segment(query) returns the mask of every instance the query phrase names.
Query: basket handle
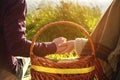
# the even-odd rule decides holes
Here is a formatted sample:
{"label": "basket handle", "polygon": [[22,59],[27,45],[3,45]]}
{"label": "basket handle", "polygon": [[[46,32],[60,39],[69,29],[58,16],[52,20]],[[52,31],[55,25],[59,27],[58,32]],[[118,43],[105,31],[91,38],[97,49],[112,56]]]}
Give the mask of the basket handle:
{"label": "basket handle", "polygon": [[34,55],[33,54],[32,50],[33,51],[34,44],[37,39],[42,32],[46,30],[50,27],[57,25],[67,25],[73,27],[75,27],[79,29],[83,32],[84,32],[88,39],[90,43],[92,50],[92,55],[96,56],[95,55],[95,50],[92,39],[87,31],[80,25],[76,23],[69,21],[56,21],[58,22],[53,22],[48,24],[44,26],[40,29],[39,30],[34,36],[32,42],[31,46],[30,47],[30,56]]}

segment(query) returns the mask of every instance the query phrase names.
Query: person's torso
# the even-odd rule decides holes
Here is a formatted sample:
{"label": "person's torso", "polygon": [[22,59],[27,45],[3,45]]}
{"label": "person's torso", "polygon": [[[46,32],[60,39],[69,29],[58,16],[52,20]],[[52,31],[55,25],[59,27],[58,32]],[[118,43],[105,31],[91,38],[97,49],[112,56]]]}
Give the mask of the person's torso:
{"label": "person's torso", "polygon": [[4,28],[3,30],[4,24],[3,26],[4,22],[4,19],[6,11],[6,6],[3,4],[5,4],[5,0],[0,0],[0,68],[10,68],[8,69],[13,70],[14,67],[15,69],[15,64],[12,63],[15,61],[15,57],[14,59],[13,56],[8,53],[7,51],[7,47],[4,37],[5,32],[4,34]]}

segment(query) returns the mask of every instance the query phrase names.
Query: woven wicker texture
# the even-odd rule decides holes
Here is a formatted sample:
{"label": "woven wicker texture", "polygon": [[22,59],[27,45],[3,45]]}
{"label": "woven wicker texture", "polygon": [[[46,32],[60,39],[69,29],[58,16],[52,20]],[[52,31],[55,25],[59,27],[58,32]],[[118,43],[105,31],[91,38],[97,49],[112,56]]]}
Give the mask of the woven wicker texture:
{"label": "woven wicker texture", "polygon": [[[62,73],[62,74],[55,72],[57,73],[49,73],[52,71],[48,72],[50,71],[47,72],[35,70],[33,67],[31,67],[31,76],[32,80],[93,80],[94,77],[97,77],[98,80],[108,80],[105,76],[102,70],[101,66],[99,62],[96,58],[95,55],[96,55],[95,52],[94,46],[91,38],[88,32],[80,25],[73,22],[67,21],[58,21],[56,22],[50,23],[42,27],[35,35],[32,41],[32,44],[30,48],[30,52],[31,64],[32,66],[34,65],[39,67],[40,66],[44,67],[45,68],[61,69],[65,70],[63,69],[82,69],[92,67],[92,66],[96,68],[95,69],[90,71],[91,72],[79,73],[77,70],[76,73],[72,73],[71,71],[69,75],[68,73],[66,74]],[[72,27],[78,28],[80,31],[84,32],[88,39],[90,43],[92,51],[91,55],[82,56],[79,58],[65,60],[58,62],[53,61],[53,60],[42,57],[37,57],[39,56],[34,55],[33,50],[34,44],[41,33],[46,30],[50,27],[54,27],[56,25],[66,25]]]}

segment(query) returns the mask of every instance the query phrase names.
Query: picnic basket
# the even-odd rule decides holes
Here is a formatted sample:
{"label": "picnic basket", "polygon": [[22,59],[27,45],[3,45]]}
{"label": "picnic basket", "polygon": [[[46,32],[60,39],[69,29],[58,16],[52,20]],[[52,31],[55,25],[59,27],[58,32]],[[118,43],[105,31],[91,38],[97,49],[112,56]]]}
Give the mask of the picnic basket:
{"label": "picnic basket", "polygon": [[[104,74],[101,66],[98,59],[97,60],[96,55],[94,45],[90,36],[88,32],[80,25],[76,23],[69,21],[56,21],[58,22],[53,22],[48,24],[44,26],[34,35],[30,49],[31,66],[31,79],[34,80],[108,80],[106,76]],[[84,32],[85,36],[86,35],[91,46],[92,53],[89,55],[81,56],[78,58],[64,60],[61,62],[56,62],[53,60],[43,57],[39,57],[34,54],[33,51],[34,44],[41,33],[46,30],[50,27],[52,27],[56,25],[66,25],[72,27],[78,28],[80,31]]]}

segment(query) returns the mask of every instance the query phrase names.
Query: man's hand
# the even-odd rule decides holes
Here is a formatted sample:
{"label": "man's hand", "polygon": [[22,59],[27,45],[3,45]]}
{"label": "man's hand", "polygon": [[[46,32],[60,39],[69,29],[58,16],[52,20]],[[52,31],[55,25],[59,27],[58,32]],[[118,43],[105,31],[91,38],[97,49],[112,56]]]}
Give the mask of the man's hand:
{"label": "man's hand", "polygon": [[67,41],[66,43],[62,43],[59,47],[65,47],[65,49],[60,52],[63,53],[69,53],[74,50],[74,42],[76,41],[72,40]]}
{"label": "man's hand", "polygon": [[66,43],[66,41],[67,39],[63,37],[60,37],[53,40],[53,41],[56,45],[57,49],[56,53],[60,53],[66,49],[66,46],[62,46],[60,45]]}

